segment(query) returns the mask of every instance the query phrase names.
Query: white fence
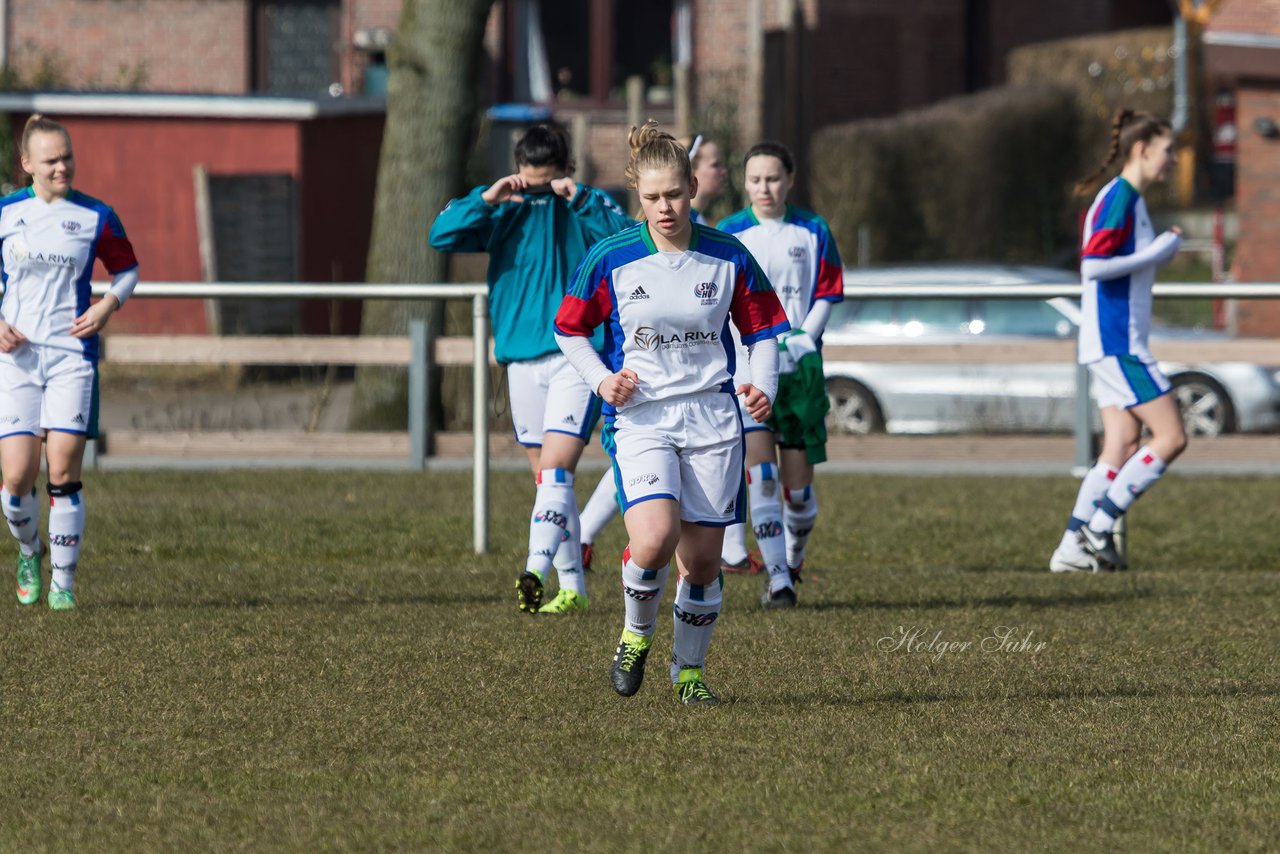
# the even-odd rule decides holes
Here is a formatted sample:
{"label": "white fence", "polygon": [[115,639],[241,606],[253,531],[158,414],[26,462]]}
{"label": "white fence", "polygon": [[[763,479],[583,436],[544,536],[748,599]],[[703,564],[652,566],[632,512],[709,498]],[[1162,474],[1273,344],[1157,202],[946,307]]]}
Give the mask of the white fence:
{"label": "white fence", "polygon": [[[396,300],[471,299],[473,328],[468,354],[458,339],[433,339],[425,324],[415,323],[408,338],[243,338],[106,336],[104,359],[142,363],[172,363],[177,360],[185,363],[394,364],[408,366],[410,373],[408,467],[422,468],[429,445],[428,407],[430,366],[435,364],[471,365],[473,381],[473,543],[476,553],[487,553],[489,537],[489,443],[487,409],[491,355],[488,321],[488,290],[485,284],[395,284],[211,283],[144,282],[137,287],[134,298]],[[846,299],[891,298],[901,299],[988,298],[1045,300],[1059,297],[1080,298],[1079,284],[969,285],[929,285],[861,284],[845,288]],[[1250,341],[1225,341],[1208,345],[1180,344],[1177,358],[1189,361],[1232,359],[1280,364],[1280,340],[1262,339]],[[1280,283],[1220,284],[1157,284],[1154,296],[1165,298],[1280,299]],[[828,347],[829,358],[854,358],[897,361],[952,360],[960,355],[958,345],[915,345],[899,348],[877,345],[870,359],[867,348]],[[1077,466],[1088,466],[1093,458],[1087,371],[1077,369],[1075,436]],[[1074,361],[1074,343],[1054,341],[1017,347],[1018,359],[1041,361]],[[1008,345],[962,345],[965,360],[1007,361],[1012,353]],[[107,285],[94,284],[94,293],[101,296]]]}

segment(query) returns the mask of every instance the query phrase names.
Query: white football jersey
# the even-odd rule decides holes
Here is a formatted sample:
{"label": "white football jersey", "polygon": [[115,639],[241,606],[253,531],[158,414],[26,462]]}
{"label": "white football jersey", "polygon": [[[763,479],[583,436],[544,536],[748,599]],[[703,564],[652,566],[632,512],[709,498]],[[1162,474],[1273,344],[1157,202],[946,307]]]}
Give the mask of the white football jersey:
{"label": "white football jersey", "polygon": [[82,352],[88,360],[97,362],[99,344],[97,336],[81,340],[69,334],[74,319],[88,309],[94,260],[100,258],[109,273],[118,274],[138,266],[133,249],[116,214],[108,205],[74,190],[65,198],[45,203],[29,187],[0,199],[0,274],[4,287],[0,303],[0,316],[35,344]]}

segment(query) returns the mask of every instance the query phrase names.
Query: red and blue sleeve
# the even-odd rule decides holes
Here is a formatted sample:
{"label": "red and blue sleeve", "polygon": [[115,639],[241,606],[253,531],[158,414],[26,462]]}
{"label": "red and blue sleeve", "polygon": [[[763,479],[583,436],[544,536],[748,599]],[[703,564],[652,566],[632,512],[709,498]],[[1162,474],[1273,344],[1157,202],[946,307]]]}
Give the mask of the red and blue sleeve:
{"label": "red and blue sleeve", "polygon": [[555,319],[555,330],[558,335],[591,337],[595,329],[606,322],[614,309],[610,285],[610,269],[595,253],[590,253],[583,261],[575,275],[573,283],[563,299]]}
{"label": "red and blue sleeve", "polygon": [[1108,258],[1132,253],[1136,205],[1140,197],[1127,182],[1117,181],[1096,207],[1091,224],[1091,232],[1082,252],[1082,258]]}
{"label": "red and blue sleeve", "polygon": [[785,333],[791,328],[783,308],[769,281],[752,256],[744,249],[744,257],[739,263],[730,310],[733,321],[740,334],[743,344],[748,345]]}
{"label": "red and blue sleeve", "polygon": [[116,213],[112,210],[107,214],[102,232],[98,238],[96,252],[108,272],[115,275],[137,267],[138,263],[132,246]]}
{"label": "red and blue sleeve", "polygon": [[814,290],[814,300],[827,300],[833,302],[839,302],[843,300],[844,285],[843,266],[834,237],[824,222],[818,231],[818,262],[817,275]]}

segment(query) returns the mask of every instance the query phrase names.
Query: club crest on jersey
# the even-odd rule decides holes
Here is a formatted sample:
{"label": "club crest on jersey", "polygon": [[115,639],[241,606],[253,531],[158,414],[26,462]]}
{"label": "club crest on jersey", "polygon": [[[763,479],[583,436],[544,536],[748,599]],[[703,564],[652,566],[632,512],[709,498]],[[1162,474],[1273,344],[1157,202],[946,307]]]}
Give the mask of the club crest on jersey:
{"label": "club crest on jersey", "polygon": [[806,256],[806,251],[804,246],[791,246],[788,251],[789,256],[796,262],[802,262]]}
{"label": "club crest on jersey", "polygon": [[646,326],[642,326],[637,329],[633,336],[633,340],[638,347],[644,350],[653,350],[657,348],[661,337],[659,331],[653,328]]}
{"label": "club crest on jersey", "polygon": [[80,222],[73,220],[65,220],[61,225],[65,233],[70,234],[74,234],[81,230],[82,226]]}
{"label": "club crest on jersey", "polygon": [[714,282],[704,282],[697,284],[694,288],[694,293],[701,301],[701,305],[711,305],[716,303],[716,299],[719,289],[719,285]]}

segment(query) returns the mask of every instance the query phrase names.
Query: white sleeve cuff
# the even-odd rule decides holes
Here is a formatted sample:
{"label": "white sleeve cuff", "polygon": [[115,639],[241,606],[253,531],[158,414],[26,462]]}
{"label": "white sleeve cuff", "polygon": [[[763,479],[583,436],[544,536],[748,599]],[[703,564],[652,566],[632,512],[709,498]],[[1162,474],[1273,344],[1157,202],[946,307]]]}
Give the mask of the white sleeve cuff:
{"label": "white sleeve cuff", "polygon": [[778,343],[776,338],[769,337],[747,346],[751,384],[764,393],[771,404],[776,397],[778,386]]}
{"label": "white sleeve cuff", "polygon": [[115,275],[108,291],[117,298],[120,308],[134,291],[139,280],[137,265],[129,270],[124,271]]}

